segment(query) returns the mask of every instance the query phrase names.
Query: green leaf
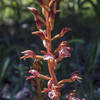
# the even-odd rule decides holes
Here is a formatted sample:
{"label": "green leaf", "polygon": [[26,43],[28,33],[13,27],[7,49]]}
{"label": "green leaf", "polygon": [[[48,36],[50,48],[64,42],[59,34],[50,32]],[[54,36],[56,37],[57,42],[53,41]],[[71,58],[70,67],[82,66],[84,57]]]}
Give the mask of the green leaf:
{"label": "green leaf", "polygon": [[6,74],[7,69],[10,62],[10,58],[7,58],[4,60],[4,64],[3,64],[0,76],[0,81],[3,79]]}
{"label": "green leaf", "polygon": [[84,40],[82,39],[72,39],[67,42],[71,43],[76,42],[80,43],[84,43]]}

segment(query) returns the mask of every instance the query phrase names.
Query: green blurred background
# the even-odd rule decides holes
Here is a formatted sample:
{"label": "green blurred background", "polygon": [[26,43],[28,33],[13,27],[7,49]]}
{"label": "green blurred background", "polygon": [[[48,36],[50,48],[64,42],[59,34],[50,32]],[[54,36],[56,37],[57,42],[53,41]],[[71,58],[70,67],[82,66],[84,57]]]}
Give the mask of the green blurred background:
{"label": "green blurred background", "polygon": [[[100,100],[100,47],[100,0],[58,0],[58,6],[57,8],[61,10],[61,13],[56,15],[55,27],[52,36],[59,33],[63,27],[68,27],[72,28],[72,31],[66,34],[64,37],[53,42],[53,49],[55,49],[59,45],[62,40],[67,40],[73,48],[72,56],[71,58],[63,59],[63,61],[58,63],[57,68],[55,72],[58,79],[59,80],[66,78],[69,78],[71,73],[77,70],[79,70],[83,78],[84,79],[80,82],[76,82],[69,84],[70,83],[63,85],[65,86],[61,88],[62,95],[61,93],[61,99],[59,100],[65,100],[65,97],[71,90],[76,89],[80,97],[84,97],[88,100]],[[32,61],[31,59],[24,61],[20,60],[21,55],[22,56],[20,52],[24,50],[30,49],[34,51],[38,54],[40,54],[39,50],[43,49],[45,50],[42,44],[42,42],[38,36],[34,36],[30,33],[33,31],[37,31],[36,26],[34,19],[33,14],[26,9],[26,7],[36,7],[40,12],[41,17],[41,9],[37,0],[0,0],[0,100],[36,100],[38,96],[34,88],[34,87],[31,86],[30,82],[25,80],[26,76],[28,75],[28,71],[32,65]],[[43,62],[42,72],[46,75],[50,75],[48,74],[47,63]],[[46,82],[44,82],[44,86],[42,87],[46,87]]]}

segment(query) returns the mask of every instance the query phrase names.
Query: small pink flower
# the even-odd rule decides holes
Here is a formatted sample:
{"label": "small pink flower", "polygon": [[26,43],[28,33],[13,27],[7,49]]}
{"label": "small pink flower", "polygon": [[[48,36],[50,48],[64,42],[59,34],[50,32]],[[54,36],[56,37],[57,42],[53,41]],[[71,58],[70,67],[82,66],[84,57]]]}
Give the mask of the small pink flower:
{"label": "small pink flower", "polygon": [[44,55],[43,59],[46,60],[53,60],[55,58],[50,55]]}
{"label": "small pink flower", "polygon": [[68,28],[66,27],[62,29],[60,35],[62,36],[66,35],[64,34],[68,32],[71,31],[71,28]]}
{"label": "small pink flower", "polygon": [[50,79],[48,82],[48,88],[43,88],[45,89],[41,92],[43,93],[47,93],[48,91],[48,96],[51,100],[52,99],[56,96],[56,91],[54,87],[55,87],[53,83],[52,85],[52,81]]}
{"label": "small pink flower", "polygon": [[71,57],[71,55],[69,51],[73,50],[72,49],[71,47],[68,47],[68,42],[66,41],[62,41],[58,48],[59,54],[59,59],[62,59],[67,57]]}
{"label": "small pink flower", "polygon": [[66,49],[71,51],[72,50],[74,49],[68,46],[68,42],[66,41],[62,41],[59,46],[58,48],[59,50],[63,48],[64,47],[66,47]]}
{"label": "small pink flower", "polygon": [[29,73],[32,74],[32,75],[37,77],[39,74],[40,73],[36,70],[29,70]]}
{"label": "small pink flower", "polygon": [[32,13],[34,13],[37,17],[39,14],[37,9],[36,8],[28,7],[27,7],[28,10],[32,11]]}
{"label": "small pink flower", "polygon": [[29,70],[29,73],[33,75],[27,77],[26,80],[29,80],[30,79],[39,77],[40,73],[36,70]]}
{"label": "small pink flower", "polygon": [[51,100],[52,99],[56,96],[55,90],[50,90],[52,91],[48,92],[48,96]]}
{"label": "small pink flower", "polygon": [[79,81],[83,79],[81,78],[79,73],[78,72],[77,70],[75,73],[74,71],[71,75],[71,80],[76,81],[76,80]]}
{"label": "small pink flower", "polygon": [[59,49],[59,57],[60,59],[68,57],[71,57],[71,55],[69,51],[70,46],[69,48],[67,47],[62,47],[60,51]]}
{"label": "small pink flower", "polygon": [[59,88],[63,86],[63,85],[64,84],[55,86],[52,82],[52,80],[49,80],[48,83],[48,88],[43,88],[45,89],[41,92],[44,93],[48,93],[48,97],[52,100],[54,99],[52,98],[56,98],[54,97],[60,95],[59,92]]}
{"label": "small pink flower", "polygon": [[36,55],[32,50],[28,50],[21,52],[21,53],[25,55],[20,58],[25,60],[27,60],[25,59],[30,58],[34,59]]}

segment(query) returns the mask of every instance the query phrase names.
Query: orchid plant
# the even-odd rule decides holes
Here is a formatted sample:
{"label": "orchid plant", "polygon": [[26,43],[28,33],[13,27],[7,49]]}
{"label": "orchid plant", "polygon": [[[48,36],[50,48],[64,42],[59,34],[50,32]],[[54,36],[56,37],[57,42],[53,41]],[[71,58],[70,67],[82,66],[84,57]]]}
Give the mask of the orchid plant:
{"label": "orchid plant", "polygon": [[[67,32],[71,31],[71,28],[66,27],[61,30],[61,32],[53,37],[51,37],[51,34],[53,30],[54,26],[55,18],[56,14],[60,12],[61,11],[56,9],[57,5],[57,0],[38,0],[42,9],[42,13],[44,17],[43,19],[39,14],[38,10],[36,8],[28,7],[27,7],[33,14],[34,12],[34,18],[36,22],[36,24],[38,31],[34,32],[31,33],[40,37],[46,50],[41,50],[41,54],[43,55],[38,55],[33,51],[32,50],[28,50],[21,52],[24,55],[20,58],[23,59],[25,59],[23,60],[30,58],[35,59],[33,64],[34,68],[35,69],[31,69],[30,68],[29,73],[32,74],[25,79],[28,80],[36,79],[35,86],[37,86],[37,92],[39,96],[38,99],[40,100],[44,100],[43,96],[42,98],[42,93],[48,94],[48,96],[50,99],[51,100],[60,100],[59,98],[61,94],[60,92],[60,88],[63,87],[64,84],[68,82],[69,83],[76,81],[76,80],[79,81],[82,79],[78,71],[72,73],[69,79],[64,79],[60,81],[58,81],[54,71],[57,67],[57,63],[63,59],[63,58],[67,58],[72,56],[71,55],[70,51],[74,50],[70,47],[68,42],[66,41],[62,41],[59,45],[57,49],[53,51],[52,48],[52,41],[53,41],[64,36]],[[41,67],[39,71],[39,66],[41,66],[41,61],[39,60],[43,60],[47,61],[48,65],[48,69],[49,71],[50,77],[46,76],[42,74],[41,73]],[[84,100],[86,99],[81,99],[77,97],[76,92],[74,89],[66,98],[68,100]],[[40,78],[48,81],[47,84],[47,88],[44,88],[42,91],[41,89]],[[42,29],[42,24],[46,25],[45,26],[45,29]],[[57,55],[59,56],[56,56]]]}

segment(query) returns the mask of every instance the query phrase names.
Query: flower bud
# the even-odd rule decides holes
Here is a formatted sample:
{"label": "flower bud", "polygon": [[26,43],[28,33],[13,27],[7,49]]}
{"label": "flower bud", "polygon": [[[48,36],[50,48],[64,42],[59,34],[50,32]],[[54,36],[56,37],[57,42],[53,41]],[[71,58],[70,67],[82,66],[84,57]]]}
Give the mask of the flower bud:
{"label": "flower bud", "polygon": [[75,80],[79,81],[83,79],[81,78],[79,73],[76,72],[78,71],[74,72],[71,74],[71,80],[73,81],[77,81]]}
{"label": "flower bud", "polygon": [[71,28],[68,28],[66,27],[62,29],[60,34],[61,36],[61,37],[65,35],[65,33],[69,32],[70,30],[71,32]]}
{"label": "flower bud", "polygon": [[41,39],[44,40],[45,40],[45,36],[43,32],[39,31],[35,31],[37,32],[32,32],[32,34],[40,36]]}
{"label": "flower bud", "polygon": [[29,73],[33,75],[27,77],[26,80],[29,80],[30,79],[39,77],[40,73],[36,70],[29,70]]}
{"label": "flower bud", "polygon": [[27,50],[20,53],[24,54],[25,55],[20,58],[26,60],[28,58],[32,58],[33,60],[36,56],[36,54],[31,50]]}
{"label": "flower bud", "polygon": [[35,77],[37,77],[41,74],[36,70],[29,70],[29,73],[33,75]]}
{"label": "flower bud", "polygon": [[37,9],[36,8],[28,7],[27,7],[28,10],[32,11],[32,13],[34,13],[37,17],[39,14]]}

